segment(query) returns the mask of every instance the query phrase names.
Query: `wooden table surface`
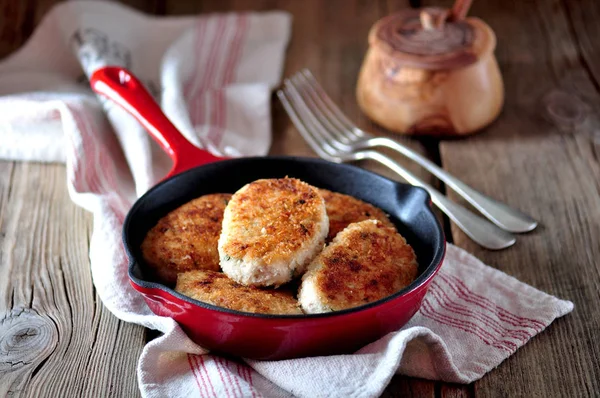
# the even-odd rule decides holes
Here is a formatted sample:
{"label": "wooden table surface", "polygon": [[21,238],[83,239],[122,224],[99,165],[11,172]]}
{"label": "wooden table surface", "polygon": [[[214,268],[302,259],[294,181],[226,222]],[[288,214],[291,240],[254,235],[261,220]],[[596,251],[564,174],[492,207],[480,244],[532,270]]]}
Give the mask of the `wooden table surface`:
{"label": "wooden table surface", "polygon": [[[401,139],[475,188],[519,208],[542,222],[534,233],[520,236],[516,245],[500,252],[487,251],[476,245],[445,218],[448,239],[490,265],[542,290],[575,302],[575,312],[555,322],[480,381],[464,386],[395,376],[384,395],[428,397],[499,396],[598,396],[600,392],[600,164],[600,43],[600,2],[592,0],[476,1],[470,13],[489,22],[498,37],[497,57],[505,80],[506,102],[500,118],[481,133],[468,139],[448,141]],[[0,161],[0,395],[49,396],[139,396],[135,373],[137,360],[145,342],[154,335],[142,327],[122,322],[106,310],[96,295],[89,270],[88,247],[92,227],[91,216],[68,200],[64,165]],[[355,83],[365,50],[368,28],[380,17],[409,5],[407,0],[364,0],[235,0],[186,2],[173,0],[123,0],[139,10],[159,15],[194,14],[218,11],[284,9],[293,14],[293,32],[285,63],[286,75],[308,66],[340,106],[361,127],[380,133],[386,133],[369,122],[357,108],[354,95]],[[1,0],[0,5],[0,57],[5,56],[23,44],[55,0]],[[314,156],[290,123],[280,105],[273,100],[273,154]],[[581,116],[577,121],[557,122],[555,115],[569,116],[575,112]],[[405,163],[419,175],[444,188],[416,166]],[[449,6],[449,1],[426,1],[425,5]],[[554,98],[553,113],[548,111],[548,100]],[[455,193],[447,192],[452,199],[462,203]]]}

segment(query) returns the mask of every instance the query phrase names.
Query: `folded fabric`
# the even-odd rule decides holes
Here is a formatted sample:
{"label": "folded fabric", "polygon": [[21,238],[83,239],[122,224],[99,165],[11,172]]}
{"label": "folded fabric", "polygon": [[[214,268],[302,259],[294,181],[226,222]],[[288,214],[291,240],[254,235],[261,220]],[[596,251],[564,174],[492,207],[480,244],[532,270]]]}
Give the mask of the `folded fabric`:
{"label": "folded fabric", "polygon": [[0,64],[0,157],[5,159],[66,162],[69,194],[74,202],[95,214],[90,256],[94,284],[105,306],[120,319],[164,332],[162,336],[145,345],[137,371],[142,396],[375,396],[381,393],[395,372],[417,377],[469,384],[495,367],[555,319],[573,310],[573,305],[539,291],[485,265],[461,249],[448,244],[446,261],[434,280],[419,312],[403,327],[353,354],[279,361],[236,361],[208,354],[206,350],[193,343],[172,319],[154,315],[128,283],[126,257],[120,240],[122,223],[133,201],[166,174],[170,162],[133,118],[106,100],[96,98],[87,86],[86,77],[99,67],[110,64],[124,66],[143,79],[174,123],[191,142],[215,153],[231,156],[266,155],[271,139],[270,91],[280,80],[291,21],[289,15],[280,12],[231,14],[176,18],[153,18],[115,4],[95,2],[70,2],[57,5],[40,24],[27,45]]}

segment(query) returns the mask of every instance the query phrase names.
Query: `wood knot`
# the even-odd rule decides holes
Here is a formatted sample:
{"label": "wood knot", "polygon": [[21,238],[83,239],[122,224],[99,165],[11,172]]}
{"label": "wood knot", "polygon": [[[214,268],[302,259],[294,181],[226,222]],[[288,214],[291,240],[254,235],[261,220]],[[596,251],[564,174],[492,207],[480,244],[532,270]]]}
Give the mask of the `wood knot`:
{"label": "wood knot", "polygon": [[589,112],[589,106],[577,96],[561,90],[553,90],[543,97],[543,103],[545,110],[545,115],[548,119],[556,124],[560,128],[566,128],[568,129],[575,128],[583,124],[587,117]]}
{"label": "wood knot", "polygon": [[54,323],[48,318],[39,314],[34,309],[17,308],[8,313],[0,322],[0,374],[12,371],[31,364],[40,362],[46,358],[52,353],[56,346],[58,341],[58,332]]}

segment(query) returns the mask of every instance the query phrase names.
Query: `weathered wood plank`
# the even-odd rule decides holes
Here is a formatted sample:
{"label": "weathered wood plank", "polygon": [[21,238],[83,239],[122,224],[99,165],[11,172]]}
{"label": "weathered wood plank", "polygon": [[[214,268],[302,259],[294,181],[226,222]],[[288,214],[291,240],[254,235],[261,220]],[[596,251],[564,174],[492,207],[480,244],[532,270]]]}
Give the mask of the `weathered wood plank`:
{"label": "weathered wood plank", "polygon": [[446,383],[440,383],[440,389],[439,396],[442,398],[470,398],[474,396],[473,389],[473,385],[461,385]]}
{"label": "weathered wood plank", "polygon": [[4,57],[20,47],[24,40],[30,33],[32,25],[32,10],[28,1],[10,1],[0,1],[0,58]]}
{"label": "weathered wood plank", "polygon": [[390,398],[415,397],[432,398],[436,397],[436,392],[435,387],[436,383],[428,380],[411,378],[404,376],[395,375],[392,379],[380,398]]}
{"label": "weathered wood plank", "polygon": [[[581,64],[589,75],[593,79],[596,90],[600,88],[600,53],[598,50],[597,38],[600,34],[600,27],[598,23],[600,19],[600,2],[592,0],[573,2],[563,0],[552,4],[557,8],[564,7],[565,13],[568,19],[569,26],[574,36],[574,41],[577,45]],[[582,87],[590,86],[584,83]]]}
{"label": "weathered wood plank", "polygon": [[[498,2],[476,2],[471,13],[484,19],[495,29],[498,37],[497,54],[506,85],[506,103],[501,117],[481,134],[465,140],[441,143],[441,159],[445,168],[479,190],[518,207],[541,221],[541,226],[533,233],[521,236],[515,247],[499,252],[492,252],[479,248],[454,227],[452,231],[455,242],[488,263],[538,288],[574,301],[576,306],[574,313],[556,322],[474,386],[475,396],[594,396],[599,390],[600,371],[597,365],[600,350],[594,337],[600,330],[600,306],[598,298],[600,271],[597,259],[600,254],[600,197],[597,131],[600,127],[597,109],[600,102],[592,81],[587,76],[560,2]],[[574,89],[574,75],[579,89]]]}
{"label": "weathered wood plank", "polygon": [[144,343],[144,328],[121,322],[103,307],[93,287],[89,266],[88,247],[91,230],[91,215],[71,203],[67,193],[64,165],[0,162],[0,290],[3,294],[0,304],[0,395],[21,394],[29,396],[139,396],[135,372],[137,360]]}

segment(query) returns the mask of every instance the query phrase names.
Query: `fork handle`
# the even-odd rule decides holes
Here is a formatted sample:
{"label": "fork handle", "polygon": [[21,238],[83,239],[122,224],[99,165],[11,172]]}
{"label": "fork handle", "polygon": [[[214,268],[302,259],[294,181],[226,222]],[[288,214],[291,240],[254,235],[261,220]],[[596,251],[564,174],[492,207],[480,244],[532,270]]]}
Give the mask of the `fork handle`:
{"label": "fork handle", "polygon": [[520,233],[532,231],[537,225],[537,221],[523,213],[491,198],[475,190],[419,154],[404,146],[394,140],[387,137],[376,137],[368,140],[369,146],[382,146],[396,151],[414,161],[423,167],[442,181],[453,190],[466,200],[491,221],[495,224],[504,229],[511,232]]}
{"label": "fork handle", "polygon": [[431,197],[433,203],[441,210],[468,236],[474,241],[483,247],[494,250],[504,249],[514,244],[516,239],[512,234],[494,225],[463,207],[450,200],[430,185],[420,179],[392,159],[385,155],[374,151],[361,151],[356,154],[357,158],[374,160],[386,166],[403,178],[411,184],[425,189]]}

